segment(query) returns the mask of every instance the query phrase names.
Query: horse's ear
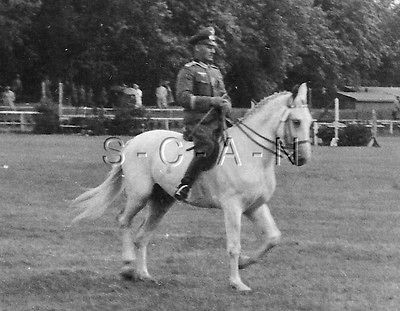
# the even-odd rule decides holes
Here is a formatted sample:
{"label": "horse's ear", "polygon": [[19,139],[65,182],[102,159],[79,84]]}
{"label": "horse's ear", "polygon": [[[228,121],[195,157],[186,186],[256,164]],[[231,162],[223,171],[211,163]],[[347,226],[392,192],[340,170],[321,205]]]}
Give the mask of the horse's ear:
{"label": "horse's ear", "polygon": [[299,86],[297,86],[297,90],[296,93],[292,92],[294,101],[295,101],[295,105],[299,105],[297,104],[303,105],[307,104],[307,85],[306,83],[303,83]]}

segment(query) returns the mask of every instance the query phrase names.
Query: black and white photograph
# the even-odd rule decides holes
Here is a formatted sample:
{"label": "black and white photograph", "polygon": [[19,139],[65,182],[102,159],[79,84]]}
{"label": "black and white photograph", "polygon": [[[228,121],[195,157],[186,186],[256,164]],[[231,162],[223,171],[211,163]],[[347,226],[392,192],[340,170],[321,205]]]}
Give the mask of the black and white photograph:
{"label": "black and white photograph", "polygon": [[97,311],[108,310],[163,311],[320,311],[400,311],[400,0],[62,0],[0,0],[0,311]]}

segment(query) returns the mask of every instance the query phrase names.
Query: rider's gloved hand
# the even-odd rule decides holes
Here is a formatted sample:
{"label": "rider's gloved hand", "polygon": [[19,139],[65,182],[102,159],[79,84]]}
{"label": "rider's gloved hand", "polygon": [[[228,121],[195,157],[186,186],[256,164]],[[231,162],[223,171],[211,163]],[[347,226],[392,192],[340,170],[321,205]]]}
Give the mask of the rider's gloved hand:
{"label": "rider's gloved hand", "polygon": [[232,107],[230,102],[224,98],[222,97],[212,97],[211,101],[211,105],[215,108],[222,111],[226,113],[228,113],[230,112]]}

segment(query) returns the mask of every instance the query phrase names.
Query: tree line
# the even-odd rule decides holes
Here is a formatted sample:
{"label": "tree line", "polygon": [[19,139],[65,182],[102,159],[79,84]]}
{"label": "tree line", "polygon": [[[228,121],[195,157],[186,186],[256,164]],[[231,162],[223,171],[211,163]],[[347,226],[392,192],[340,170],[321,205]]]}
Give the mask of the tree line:
{"label": "tree line", "polygon": [[338,88],[349,85],[400,86],[400,5],[398,1],[380,0],[203,0],[7,0],[0,2],[0,85],[7,85],[18,72],[22,77],[25,92],[32,94],[40,93],[40,81],[47,75],[53,81],[65,81],[93,88],[94,92],[99,92],[101,88],[124,83],[138,83],[143,91],[145,104],[154,102],[154,91],[161,79],[174,82],[179,68],[191,59],[191,51],[187,41],[202,26],[214,26],[220,43],[216,60],[225,75],[227,88],[236,106],[248,107],[251,100],[258,100],[276,90],[289,89],[296,83],[307,81],[312,89],[314,102],[317,106],[324,104],[319,99],[325,96],[333,96]]}

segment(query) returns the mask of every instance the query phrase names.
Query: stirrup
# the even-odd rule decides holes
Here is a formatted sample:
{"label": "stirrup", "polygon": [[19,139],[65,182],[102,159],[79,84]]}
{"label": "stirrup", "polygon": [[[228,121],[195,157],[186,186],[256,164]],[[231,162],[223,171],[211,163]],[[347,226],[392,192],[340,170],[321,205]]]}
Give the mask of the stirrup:
{"label": "stirrup", "polygon": [[184,184],[180,186],[179,187],[175,193],[174,197],[178,200],[183,201],[181,200],[186,200],[188,196],[190,189],[190,187],[188,185]]}

